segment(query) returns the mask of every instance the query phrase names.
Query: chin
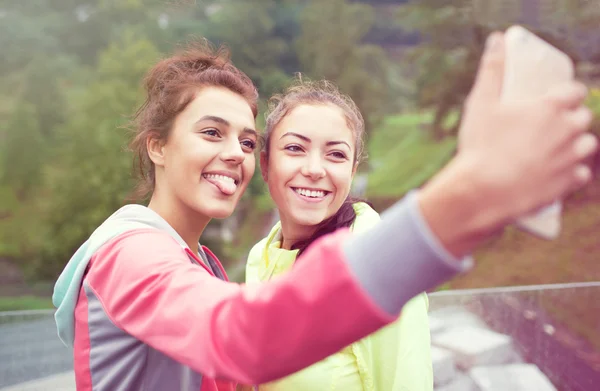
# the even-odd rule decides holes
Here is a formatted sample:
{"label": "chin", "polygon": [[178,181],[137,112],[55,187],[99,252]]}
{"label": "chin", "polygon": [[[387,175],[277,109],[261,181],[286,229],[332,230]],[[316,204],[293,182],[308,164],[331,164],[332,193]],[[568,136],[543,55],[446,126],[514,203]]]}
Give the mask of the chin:
{"label": "chin", "polygon": [[210,218],[219,219],[224,219],[229,217],[233,214],[235,207],[227,205],[207,205],[206,204],[199,206],[196,210],[200,213]]}
{"label": "chin", "polygon": [[206,215],[212,218],[217,219],[224,219],[229,217],[233,214],[234,210],[233,208],[215,208],[208,211],[207,211]]}
{"label": "chin", "polygon": [[318,214],[306,213],[298,216],[294,216],[294,222],[299,225],[304,226],[315,226],[319,224],[325,220],[328,217],[323,214]]}

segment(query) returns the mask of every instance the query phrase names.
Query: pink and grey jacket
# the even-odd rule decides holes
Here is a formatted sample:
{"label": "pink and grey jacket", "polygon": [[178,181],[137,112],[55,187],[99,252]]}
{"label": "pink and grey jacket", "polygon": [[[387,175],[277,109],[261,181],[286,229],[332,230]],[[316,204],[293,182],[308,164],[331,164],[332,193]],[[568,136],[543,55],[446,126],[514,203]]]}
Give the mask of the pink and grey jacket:
{"label": "pink and grey jacket", "polygon": [[324,358],[395,320],[405,303],[414,296],[448,279],[471,265],[470,259],[457,261],[441,247],[421,217],[415,195],[411,194],[382,215],[382,222],[366,233],[353,236],[346,230],[341,230],[314,243],[299,259],[290,273],[264,284],[240,285],[228,282],[226,274],[216,257],[206,247],[198,254],[193,253],[169,224],[153,211],[141,205],[127,205],[108,218],[74,254],[56,283],[53,300],[57,310],[55,315],[59,336],[66,345],[73,348],[77,389],[81,391],[148,391],[169,390],[192,391],[233,391],[237,382],[248,384],[264,383],[291,374]]}

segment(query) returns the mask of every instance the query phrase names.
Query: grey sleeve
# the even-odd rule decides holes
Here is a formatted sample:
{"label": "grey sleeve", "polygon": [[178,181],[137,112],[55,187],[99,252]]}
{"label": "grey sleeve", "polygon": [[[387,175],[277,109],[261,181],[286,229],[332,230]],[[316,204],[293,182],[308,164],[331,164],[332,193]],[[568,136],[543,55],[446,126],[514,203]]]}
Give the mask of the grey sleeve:
{"label": "grey sleeve", "polygon": [[364,289],[382,309],[392,315],[398,315],[405,303],[415,296],[450,279],[459,273],[472,268],[473,258],[456,259],[445,249],[432,232],[421,214],[415,191],[413,191],[382,214],[382,221],[366,232],[356,235],[353,239],[344,244],[343,251],[351,269]]}

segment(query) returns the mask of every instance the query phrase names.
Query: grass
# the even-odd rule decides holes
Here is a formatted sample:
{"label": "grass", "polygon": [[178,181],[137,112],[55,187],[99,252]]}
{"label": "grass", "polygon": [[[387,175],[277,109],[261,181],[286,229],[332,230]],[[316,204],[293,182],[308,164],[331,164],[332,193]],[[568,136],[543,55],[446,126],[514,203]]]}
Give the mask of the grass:
{"label": "grass", "polygon": [[367,198],[392,197],[399,197],[409,190],[421,185],[443,166],[451,157],[456,145],[455,139],[450,137],[438,142],[432,141],[424,127],[432,117],[428,114],[406,114],[388,117],[380,128],[375,131],[369,143],[369,157],[372,169],[369,179],[367,191]]}
{"label": "grass", "polygon": [[598,266],[598,257],[600,253],[600,244],[597,237],[600,226],[600,205],[595,202],[565,210],[563,218],[563,231],[558,239],[551,241],[541,240],[513,228],[507,228],[503,235],[476,253],[477,263],[475,269],[471,272],[451,282],[452,288],[475,288],[497,286],[562,283],[600,280],[600,266]]}
{"label": "grass", "polygon": [[382,126],[374,131],[368,141],[368,145],[369,159],[372,161],[382,155],[389,151],[391,146],[398,142],[417,129],[424,123],[430,121],[431,115],[424,113],[409,113],[390,116],[384,120]]}
{"label": "grass", "polygon": [[26,296],[4,297],[0,297],[0,312],[5,311],[31,310],[46,309],[50,309],[54,308],[52,302],[50,298],[39,297],[35,296],[25,295]]}

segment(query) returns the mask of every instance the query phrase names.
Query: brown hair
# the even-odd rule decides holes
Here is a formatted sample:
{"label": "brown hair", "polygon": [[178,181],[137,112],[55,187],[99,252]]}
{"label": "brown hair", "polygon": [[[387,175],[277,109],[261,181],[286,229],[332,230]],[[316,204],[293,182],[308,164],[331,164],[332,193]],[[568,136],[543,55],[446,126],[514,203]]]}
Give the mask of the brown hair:
{"label": "brown hair", "polygon": [[[349,96],[342,94],[334,84],[326,80],[314,81],[304,81],[299,73],[296,80],[284,93],[273,96],[270,100],[266,117],[266,125],[264,135],[264,150],[268,159],[270,144],[270,137],[273,131],[283,119],[287,115],[296,107],[303,105],[331,105],[341,109],[345,117],[348,126],[354,134],[355,142],[354,164],[359,164],[364,157],[364,143],[365,123],[363,117],[354,101]],[[355,220],[356,214],[353,207],[354,202],[366,202],[349,196],[335,214],[317,225],[315,232],[308,238],[297,242],[292,245],[292,249],[299,249],[299,255],[314,241],[322,236],[344,227],[350,227]]]}
{"label": "brown hair", "polygon": [[175,119],[195,97],[199,89],[206,86],[223,87],[243,97],[249,103],[255,119],[257,115],[258,92],[250,78],[231,63],[229,51],[223,47],[216,49],[206,40],[200,40],[169,57],[161,60],[148,72],[144,80],[144,87],[146,95],[145,101],[136,112],[133,119],[134,136],[129,146],[134,153],[134,168],[139,179],[135,192],[136,198],[144,198],[153,192],[155,184],[154,165],[149,157],[146,143],[149,136],[154,134],[163,140],[168,137]]}

